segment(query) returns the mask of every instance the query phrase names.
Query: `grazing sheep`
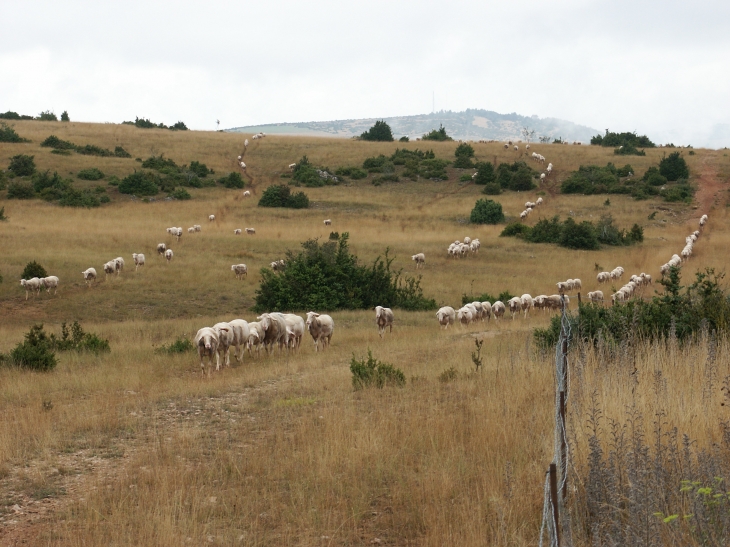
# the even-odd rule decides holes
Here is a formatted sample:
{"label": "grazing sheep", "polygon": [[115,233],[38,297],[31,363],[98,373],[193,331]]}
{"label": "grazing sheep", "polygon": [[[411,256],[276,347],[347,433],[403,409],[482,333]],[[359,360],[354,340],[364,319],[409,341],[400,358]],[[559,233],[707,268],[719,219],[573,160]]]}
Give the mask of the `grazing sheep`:
{"label": "grazing sheep", "polygon": [[451,306],[446,306],[439,309],[436,315],[439,324],[442,328],[446,329],[454,323],[455,317],[455,311]]}
{"label": "grazing sheep", "polygon": [[145,255],[140,253],[133,253],[133,255],[132,255],[135,265],[135,271],[137,271],[140,266],[144,266],[145,264]]}
{"label": "grazing sheep", "polygon": [[167,248],[165,243],[160,243],[157,245],[157,249],[158,255],[164,255]]}
{"label": "grazing sheep", "polygon": [[506,308],[504,303],[498,300],[492,304],[492,313],[496,320],[503,318],[504,314],[505,314]]}
{"label": "grazing sheep", "polygon": [[520,297],[522,309],[524,313],[525,319],[529,312],[534,306],[534,301],[530,294],[525,294]]}
{"label": "grazing sheep", "polygon": [[588,300],[595,303],[602,302],[604,297],[603,292],[599,290],[595,291],[587,292],[587,296]]}
{"label": "grazing sheep", "polygon": [[254,356],[252,350],[255,346],[257,357],[260,355],[260,351],[263,341],[264,336],[264,332],[259,322],[251,322],[247,324],[250,332],[249,337],[247,344],[247,348],[250,356]]}
{"label": "grazing sheep", "polygon": [[41,283],[40,278],[34,277],[28,280],[21,279],[20,284],[25,288],[26,294],[26,301],[28,300],[29,292],[34,291],[38,294],[40,293]]}
{"label": "grazing sheep", "polygon": [[522,310],[522,299],[519,297],[514,297],[509,300],[507,304],[509,308],[513,321],[515,316],[515,315],[519,314]]}
{"label": "grazing sheep", "polygon": [[253,228],[245,228],[245,233],[248,235],[254,235],[256,232],[257,231]]}
{"label": "grazing sheep", "polygon": [[218,371],[220,367],[220,362],[219,358],[220,354],[223,354],[224,366],[230,367],[230,347],[234,342],[234,334],[233,329],[229,323],[225,322],[221,322],[216,324],[212,327],[218,336],[218,344],[216,360],[216,371]]}
{"label": "grazing sheep", "polygon": [[39,279],[40,283],[40,287],[45,288],[49,294],[51,289],[54,289],[54,294],[56,296],[59,279],[57,276],[50,276]]}
{"label": "grazing sheep", "polygon": [[332,222],[331,219],[326,219],[323,221],[325,226],[331,226]]}
{"label": "grazing sheep", "polygon": [[394,317],[393,311],[389,308],[378,306],[375,308],[376,316],[376,323],[378,327],[378,332],[382,340],[386,328],[390,327],[390,333],[392,333]]}
{"label": "grazing sheep", "polygon": [[208,376],[210,379],[212,364],[212,359],[215,354],[217,363],[216,370],[219,370],[218,345],[219,343],[217,331],[209,326],[199,329],[194,339],[194,344],[197,348],[198,354],[200,359],[201,373],[204,377],[206,367],[204,359],[207,355],[208,358]]}
{"label": "grazing sheep", "polygon": [[481,301],[482,311],[482,320],[486,319],[487,323],[491,320],[492,312],[492,306],[490,302],[486,301],[482,302]]}
{"label": "grazing sheep", "polygon": [[329,347],[334,330],[334,322],[330,315],[323,314],[319,314],[315,312],[308,312],[307,314],[306,327],[314,341],[315,351],[318,352],[319,348],[319,343],[321,340],[323,349]]}
{"label": "grazing sheep", "polygon": [[109,261],[103,265],[103,267],[105,274],[105,279],[108,275],[116,273],[116,265],[115,261]]}
{"label": "grazing sheep", "polygon": [[237,362],[242,362],[245,349],[247,346],[250,334],[250,330],[247,321],[240,319],[235,319],[228,322],[232,330],[233,335],[232,344],[234,347],[234,356]]}
{"label": "grazing sheep", "polygon": [[214,216],[216,215],[211,214],[208,218],[210,222],[214,221],[216,217]]}
{"label": "grazing sheep", "polygon": [[187,229],[188,233],[193,233],[195,232],[195,228],[194,227],[190,227]]}
{"label": "grazing sheep", "polygon": [[197,225],[197,224],[193,226],[195,228],[195,232],[201,232],[202,230],[202,229],[201,225]]}
{"label": "grazing sheep", "polygon": [[291,344],[291,349],[297,349],[300,347],[302,338],[305,330],[305,322],[303,318],[295,314],[280,314],[286,322],[289,341]]}
{"label": "grazing sheep", "polygon": [[535,205],[539,207],[539,206],[543,204],[544,201],[542,197],[540,197],[536,200]]}
{"label": "grazing sheep", "polygon": [[93,268],[89,268],[86,270],[81,272],[84,278],[85,283],[88,287],[89,283],[93,281],[95,282],[97,277],[97,273],[95,269]]}
{"label": "grazing sheep", "polygon": [[231,270],[235,273],[237,279],[242,279],[242,276],[246,275],[247,277],[247,265],[245,264],[237,264],[231,266]]}
{"label": "grazing sheep", "polygon": [[123,269],[125,264],[123,257],[118,257],[113,260],[113,261],[115,265],[115,270],[118,275]]}
{"label": "grazing sheep", "polygon": [[599,272],[597,275],[597,282],[600,284],[606,283],[611,280],[610,279],[610,273],[608,272]]}
{"label": "grazing sheep", "polygon": [[173,253],[172,249],[167,249],[165,252],[165,257],[169,264],[173,257]]}
{"label": "grazing sheep", "polygon": [[416,268],[423,267],[425,264],[425,254],[423,253],[419,253],[415,255],[412,255],[412,260],[416,262]]}
{"label": "grazing sheep", "polygon": [[243,197],[246,198],[251,196],[251,192],[247,190],[243,192]]}
{"label": "grazing sheep", "polygon": [[235,229],[234,231],[234,235],[241,235],[242,231],[241,229]]}
{"label": "grazing sheep", "polygon": [[270,267],[275,271],[283,271],[286,265],[285,261],[282,259],[270,263]]}
{"label": "grazing sheep", "polygon": [[572,280],[572,286],[573,290],[581,291],[580,290],[582,289],[582,283],[580,279],[577,278]]}
{"label": "grazing sheep", "polygon": [[546,172],[545,174],[544,172],[540,174],[540,182],[543,182],[544,181],[546,177]]}
{"label": "grazing sheep", "polygon": [[475,309],[471,306],[466,305],[456,311],[456,315],[457,319],[462,326],[467,325],[471,323],[475,320]]}
{"label": "grazing sheep", "polygon": [[273,350],[275,344],[279,346],[280,353],[283,344],[283,340],[286,336],[286,330],[287,326],[283,316],[275,313],[271,314],[265,313],[257,318],[263,331],[264,335],[262,342],[269,355]]}

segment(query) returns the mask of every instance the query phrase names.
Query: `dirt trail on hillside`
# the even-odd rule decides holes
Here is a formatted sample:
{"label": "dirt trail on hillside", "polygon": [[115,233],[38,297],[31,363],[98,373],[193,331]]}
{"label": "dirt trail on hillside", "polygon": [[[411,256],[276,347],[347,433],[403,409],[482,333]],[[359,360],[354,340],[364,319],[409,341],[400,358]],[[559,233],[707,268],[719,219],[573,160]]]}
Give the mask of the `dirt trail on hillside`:
{"label": "dirt trail on hillside", "polygon": [[714,206],[719,204],[720,194],[724,189],[724,183],[719,179],[717,164],[717,152],[704,155],[697,181],[697,190],[695,197],[699,207],[700,215],[708,213]]}

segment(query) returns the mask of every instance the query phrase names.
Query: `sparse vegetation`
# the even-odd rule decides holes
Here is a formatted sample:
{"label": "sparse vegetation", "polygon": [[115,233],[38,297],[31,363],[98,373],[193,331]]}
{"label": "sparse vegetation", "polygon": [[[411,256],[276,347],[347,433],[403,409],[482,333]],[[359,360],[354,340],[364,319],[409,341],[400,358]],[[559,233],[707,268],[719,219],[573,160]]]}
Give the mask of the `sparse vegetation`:
{"label": "sparse vegetation", "polygon": [[156,128],[174,130],[188,130],[188,129],[184,122],[180,121],[169,127],[162,123],[155,124],[148,119],[136,117],[134,122],[130,121],[123,121],[122,124],[129,125],[133,125],[136,127],[145,129]]}
{"label": "sparse vegetation", "polygon": [[103,179],[105,177],[104,173],[97,168],[91,168],[82,170],[77,173],[77,178],[84,180],[89,180],[94,181]]}
{"label": "sparse vegetation", "polygon": [[20,137],[17,133],[12,126],[10,126],[3,122],[0,122],[0,142],[11,143],[16,143],[27,142],[27,140]]}
{"label": "sparse vegetation", "polygon": [[375,387],[381,389],[387,386],[396,387],[402,387],[406,385],[405,376],[403,372],[392,365],[383,362],[373,357],[369,348],[367,359],[356,360],[354,354],[351,360],[350,368],[352,375],[353,389],[358,390],[370,387]]}

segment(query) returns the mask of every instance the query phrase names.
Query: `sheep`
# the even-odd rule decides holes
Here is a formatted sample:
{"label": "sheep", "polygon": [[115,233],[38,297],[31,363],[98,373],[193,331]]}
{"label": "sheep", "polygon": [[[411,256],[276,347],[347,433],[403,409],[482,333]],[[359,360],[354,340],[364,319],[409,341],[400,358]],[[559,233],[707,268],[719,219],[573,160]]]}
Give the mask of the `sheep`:
{"label": "sheep", "polygon": [[569,283],[565,282],[559,282],[555,285],[557,285],[558,291],[560,295],[564,294],[566,291],[571,289],[571,287]]}
{"label": "sheep", "polygon": [[168,263],[172,260],[173,256],[173,252],[172,249],[167,249],[165,252],[165,257]]}
{"label": "sheep", "polygon": [[243,197],[246,198],[250,197],[251,196],[251,192],[247,190],[243,192]]}
{"label": "sheep", "polygon": [[516,151],[520,150],[519,149],[518,145],[514,145],[514,150]]}
{"label": "sheep", "polygon": [[250,356],[254,356],[253,355],[252,347],[253,349],[255,346],[257,357],[260,355],[260,351],[264,336],[263,328],[262,330],[259,322],[249,322],[248,325],[250,334],[247,343],[247,348]]}
{"label": "sheep", "polygon": [[248,139],[245,139],[244,143],[244,147],[247,148],[249,144],[249,143]]}
{"label": "sheep", "polygon": [[325,226],[331,226],[332,222],[331,219],[325,219],[323,222]]}
{"label": "sheep", "polygon": [[526,150],[529,150],[530,148],[530,144],[527,144],[526,146]]}
{"label": "sheep", "polygon": [[216,221],[215,220],[215,215],[211,214],[208,218],[210,222]]}
{"label": "sheep", "polygon": [[520,297],[514,297],[509,300],[507,304],[509,308],[513,321],[516,314],[519,314],[522,310],[522,301]]}
{"label": "sheep", "polygon": [[195,228],[195,232],[201,232],[202,230],[202,229],[201,225],[197,225],[197,224],[193,226]]}
{"label": "sheep", "polygon": [[544,172],[540,174],[540,182],[544,182],[544,181],[546,177],[546,172],[545,174]]}
{"label": "sheep", "polygon": [[245,228],[245,233],[248,235],[254,235],[256,232],[257,231],[253,228]]}
{"label": "sheep", "polygon": [[528,214],[529,213],[525,210],[520,214],[520,218],[521,220],[525,220],[527,218]]}
{"label": "sheep", "polygon": [[464,306],[456,311],[456,316],[459,322],[463,326],[469,324],[475,320],[474,313],[474,309],[469,306]]}
{"label": "sheep", "polygon": [[46,288],[46,289],[49,294],[51,289],[54,289],[54,295],[57,295],[57,290],[59,279],[57,276],[50,276],[39,279],[40,283],[40,287]]}
{"label": "sheep", "polygon": [[492,313],[496,320],[503,318],[506,308],[503,302],[498,300],[492,304]]}
{"label": "sheep", "polygon": [[239,167],[244,171],[246,170],[246,166],[245,162],[241,161],[239,161]]}
{"label": "sheep", "polygon": [[117,274],[117,275],[123,270],[125,263],[123,258],[122,257],[118,257],[113,260],[113,261],[115,265],[115,270]]}
{"label": "sheep", "polygon": [[542,310],[544,311],[546,307],[547,303],[546,304],[547,295],[539,295],[533,298],[533,305],[535,309]]}
{"label": "sheep", "polygon": [[291,343],[291,349],[297,349],[300,347],[302,338],[305,330],[305,322],[303,318],[295,314],[278,314],[283,317],[286,323],[287,327],[288,338]]}
{"label": "sheep", "polygon": [[546,172],[545,172],[548,177],[550,176],[553,168],[552,169],[552,164],[549,164],[546,169]]}
{"label": "sheep", "polygon": [[334,330],[334,322],[331,316],[310,311],[307,314],[306,327],[313,339],[315,347],[315,351],[319,352],[319,344],[321,340],[323,350],[329,347]]}
{"label": "sheep", "polygon": [[487,301],[483,301],[485,302],[481,302],[483,313],[483,320],[485,317],[488,323],[491,319],[492,313],[492,305]]}
{"label": "sheep", "polygon": [[471,242],[471,238],[469,237],[465,237],[463,241],[463,243],[469,245]]}
{"label": "sheep", "polygon": [[234,334],[233,329],[229,323],[225,322],[221,322],[216,324],[212,327],[218,336],[218,343],[216,359],[216,371],[218,371],[220,367],[220,361],[219,357],[222,353],[223,355],[224,366],[230,367],[230,347],[234,342]]}
{"label": "sheep", "polygon": [[40,278],[34,277],[28,280],[21,279],[20,284],[25,288],[26,294],[26,301],[28,300],[29,292],[34,291],[38,294],[40,291],[41,283]]}
{"label": "sheep", "polygon": [[116,265],[115,261],[109,261],[103,265],[103,267],[105,274],[105,278],[110,274],[114,274],[116,271]]}
{"label": "sheep", "polygon": [[135,265],[135,271],[137,271],[140,266],[144,266],[145,264],[145,255],[143,254],[137,253],[133,253],[133,255],[132,255]]}
{"label": "sheep", "polygon": [[451,306],[446,306],[439,309],[436,315],[438,321],[441,328],[448,329],[448,327],[454,323],[455,317],[455,311]]}
{"label": "sheep", "polygon": [[195,232],[195,228],[194,227],[190,227],[187,229],[188,233],[193,233]]}
{"label": "sheep", "polygon": [[165,243],[160,243],[157,245],[157,249],[158,255],[164,255],[165,252],[167,247]]}
{"label": "sheep", "polygon": [[380,306],[376,306],[375,310],[376,314],[376,323],[378,327],[378,331],[381,339],[383,338],[386,328],[390,327],[390,333],[392,333],[394,317],[393,311],[389,308],[384,307]]}
{"label": "sheep", "polygon": [[482,305],[480,301],[475,301],[470,304],[467,305],[471,307],[472,307],[476,313],[474,315],[474,321],[481,320],[483,320],[484,316],[484,311]]}
{"label": "sheep", "polygon": [[539,207],[544,201],[542,197],[540,197],[536,200],[535,205]]}
{"label": "sheep", "polygon": [[265,313],[257,318],[264,333],[264,337],[262,341],[266,350],[270,354],[273,350],[275,344],[279,346],[280,353],[283,344],[283,340],[286,336],[286,330],[287,326],[283,316],[275,313],[271,314]]}
{"label": "sheep", "polygon": [[242,231],[241,229],[234,229],[234,235],[241,235]]}
{"label": "sheep", "polygon": [[94,282],[96,281],[97,273],[95,269],[93,268],[88,268],[87,270],[83,271],[82,270],[82,274],[85,282],[88,288],[89,283],[93,281]]}
{"label": "sheep", "polygon": [[582,288],[582,283],[580,279],[576,278],[571,281],[573,281],[572,285],[574,290],[580,291]]}
{"label": "sheep", "polygon": [[291,163],[293,164],[289,164],[288,168],[289,166],[290,171],[294,171],[297,165],[297,163]]}
{"label": "sheep", "polygon": [[415,255],[412,255],[412,260],[416,262],[416,269],[425,265],[425,254],[423,253],[419,253]]}
{"label": "sheep", "polygon": [[610,274],[607,272],[599,272],[597,275],[597,282],[600,284],[606,283],[611,280],[610,279]]}
{"label": "sheep", "polygon": [[534,307],[534,303],[530,294],[524,294],[520,297],[522,310],[524,313],[525,318],[527,318],[529,311]]}
{"label": "sheep", "polygon": [[250,331],[247,321],[240,319],[235,319],[228,322],[232,330],[233,338],[231,345],[235,347],[234,352],[234,356],[237,362],[243,362],[243,355],[249,339]]}
{"label": "sheep", "polygon": [[481,244],[480,243],[479,239],[473,239],[470,245],[470,250],[474,253],[478,253]]}
{"label": "sheep", "polygon": [[286,265],[285,261],[283,259],[279,259],[281,260],[274,261],[270,263],[270,267],[275,271],[283,271]]}
{"label": "sheep", "polygon": [[604,297],[603,292],[599,290],[595,291],[587,292],[587,296],[588,300],[595,303],[602,302]]}
{"label": "sheep", "polygon": [[[204,361],[204,357],[208,356],[208,376],[210,379],[212,364],[212,357],[216,355],[216,361],[218,361],[218,343],[219,345],[218,333],[212,327],[206,327],[199,329],[194,339],[194,344],[197,348],[198,354],[200,359],[201,375],[204,376],[206,367]],[[219,366],[215,368],[218,370]]]}
{"label": "sheep", "polygon": [[247,277],[247,265],[245,264],[237,264],[235,265],[231,265],[231,271],[235,272],[236,278],[237,279],[242,279],[242,276],[246,275]]}
{"label": "sheep", "polygon": [[508,149],[509,147],[509,145],[508,144],[504,144],[504,149]]}

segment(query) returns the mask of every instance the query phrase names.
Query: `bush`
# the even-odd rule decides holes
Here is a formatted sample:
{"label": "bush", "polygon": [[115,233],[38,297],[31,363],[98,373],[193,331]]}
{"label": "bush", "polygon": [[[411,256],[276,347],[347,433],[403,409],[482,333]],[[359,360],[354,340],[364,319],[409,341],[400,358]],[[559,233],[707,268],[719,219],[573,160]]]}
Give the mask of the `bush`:
{"label": "bush", "polygon": [[386,122],[381,120],[382,121],[376,121],[375,125],[365,132],[361,133],[361,139],[368,141],[387,141],[389,142],[394,140],[390,126]]}
{"label": "bush", "polygon": [[674,152],[662,158],[659,163],[659,173],[669,181],[674,182],[680,179],[689,179],[689,169],[684,159],[679,152]]}
{"label": "bush", "polygon": [[425,159],[420,162],[419,167],[419,175],[426,179],[437,180],[447,180],[448,176],[445,171],[446,166],[450,163],[447,160],[435,159]]}
{"label": "bush", "polygon": [[225,188],[233,189],[234,188],[241,189],[245,187],[245,183],[239,172],[231,172],[227,176],[219,178],[218,181],[219,183],[224,185]]}
{"label": "bush", "polygon": [[661,191],[660,194],[666,202],[683,202],[690,203],[694,194],[694,188],[687,184],[678,184]]}
{"label": "bush", "polygon": [[635,223],[630,231],[620,230],[613,225],[613,218],[609,215],[605,215],[595,226],[587,220],[578,224],[571,218],[561,223],[558,216],[549,219],[540,219],[533,228],[518,222],[512,223],[505,227],[500,236],[521,238],[532,243],[551,243],[573,249],[596,250],[600,243],[608,245],[630,245],[643,242],[643,229]]}
{"label": "bush", "polygon": [[70,185],[61,178],[56,171],[52,176],[49,175],[50,171],[48,170],[42,173],[36,172],[32,178],[33,187],[35,192],[42,192],[44,189],[54,187],[61,189],[64,189]]}
{"label": "bush", "polygon": [[58,121],[58,117],[52,111],[48,110],[40,113],[37,119],[41,121]]}
{"label": "bush", "polygon": [[466,143],[462,143],[457,146],[455,151],[455,155],[456,159],[452,165],[456,168],[470,168],[474,167],[471,158],[475,157],[474,156],[474,150],[472,146]]}
{"label": "bush", "polygon": [[492,200],[484,199],[480,199],[476,203],[470,215],[470,222],[477,224],[496,224],[504,221],[504,215],[501,204]]}
{"label": "bush", "polygon": [[148,158],[142,162],[142,167],[152,169],[159,171],[164,171],[169,167],[168,174],[172,172],[179,172],[180,168],[178,166],[175,161],[169,158],[164,158],[164,154],[160,154],[159,156],[152,156]]}
{"label": "bush", "polygon": [[350,309],[371,309],[378,305],[414,310],[427,310],[436,309],[436,301],[424,298],[420,284],[420,278],[401,277],[401,271],[394,272],[390,269],[393,261],[386,250],[384,258],[378,256],[370,266],[359,265],[357,256],[349,253],[349,234],[344,233],[338,238],[321,244],[315,239],[302,243],[302,250],[295,254],[291,250],[286,253],[286,269],[277,273],[265,267],[261,270],[262,278],[260,287],[256,290],[255,309],[261,311],[276,309],[301,310],[318,309],[327,310]]}
{"label": "bush", "polygon": [[169,193],[169,197],[179,200],[188,200],[192,198],[191,194],[183,188],[179,188]]}
{"label": "bush", "polygon": [[377,359],[373,358],[371,350],[368,350],[368,355],[367,359],[357,360],[353,354],[351,361],[350,368],[352,375],[353,389],[358,390],[369,387],[376,387],[381,389],[386,386],[403,387],[406,382],[404,373],[400,370],[389,364],[383,363]]}
{"label": "bush", "polygon": [[335,175],[342,177],[349,177],[354,180],[358,180],[363,179],[367,177],[367,173],[364,171],[356,167],[341,167],[336,170]]}
{"label": "bush", "polygon": [[592,137],[590,143],[593,145],[598,145],[606,147],[612,147],[617,148],[621,146],[627,147],[628,146],[634,147],[652,148],[656,146],[646,135],[639,136],[634,132],[617,133],[606,130],[605,136],[597,135]]}
{"label": "bush", "polygon": [[77,178],[84,180],[94,181],[103,179],[105,177],[104,173],[97,168],[90,168],[82,170],[77,173]]}
{"label": "bush", "polygon": [[402,136],[399,140],[399,142],[409,142],[410,140],[408,136]]}
{"label": "bush", "polygon": [[477,174],[474,180],[475,184],[485,185],[496,182],[496,176],[493,164],[486,162],[484,163],[478,163],[476,166],[477,170]]}
{"label": "bush", "polygon": [[206,165],[197,161],[192,161],[189,166],[188,170],[196,175],[200,178],[205,178],[209,174],[214,174],[214,171],[212,169],[208,169]]}
{"label": "bush", "polygon": [[369,170],[381,168],[385,164],[388,159],[385,155],[380,154],[379,156],[366,158],[363,163],[363,169]]}
{"label": "bush", "polygon": [[100,197],[99,200],[101,204],[105,204],[111,202],[111,198],[107,195],[105,194]]}
{"label": "bush", "polygon": [[178,121],[173,125],[169,127],[169,129],[174,130],[188,130],[188,129],[185,123],[181,121]]}
{"label": "bush", "polygon": [[114,156],[114,153],[107,149],[106,149],[93,145],[88,144],[83,146],[76,146],[76,152],[83,155],[90,155],[104,157],[110,157]]}
{"label": "bush", "polygon": [[422,136],[422,140],[441,141],[449,141],[454,140],[449,136],[448,136],[444,127],[440,124],[439,130],[433,130],[427,134]]}
{"label": "bush", "polygon": [[533,177],[530,169],[520,168],[517,172],[513,173],[509,185],[509,189],[515,191],[527,191],[533,189],[535,186],[533,182]]}
{"label": "bush", "polygon": [[9,354],[11,364],[17,367],[43,372],[52,370],[57,364],[57,360],[55,354],[51,348],[51,341],[43,330],[43,324],[32,326],[29,332],[25,334],[25,340],[17,345]]}
{"label": "bush", "polygon": [[309,204],[309,198],[302,192],[292,194],[288,185],[271,185],[263,193],[258,205],[261,207],[275,207],[298,208],[308,208]]}
{"label": "bush", "polygon": [[495,182],[493,182],[485,185],[481,193],[488,195],[498,195],[502,193],[502,190],[499,184]]}
{"label": "bush", "polygon": [[500,237],[524,237],[525,235],[530,233],[532,229],[527,225],[520,222],[512,222],[505,227],[500,234]]}
{"label": "bush", "polygon": [[85,332],[78,321],[74,321],[69,332],[66,322],[62,323],[61,332],[61,337],[59,338],[52,334],[48,337],[49,345],[52,349],[62,351],[74,350],[79,352],[86,351],[95,353],[110,352],[110,346],[108,340],[100,338],[95,334]]}
{"label": "bush", "polygon": [[187,353],[195,350],[196,349],[193,343],[187,338],[179,337],[172,343],[168,345],[163,345],[159,347],[157,351],[160,353],[174,354],[179,353]]}
{"label": "bush", "polygon": [[131,158],[131,156],[124,148],[120,146],[116,146],[114,152],[114,156],[122,158]]}
{"label": "bush", "polygon": [[15,156],[11,157],[8,169],[13,172],[17,176],[32,176],[36,169],[34,160],[34,156],[20,154]]}
{"label": "bush", "polygon": [[561,246],[572,249],[597,250],[599,246],[598,240],[594,226],[590,222],[584,221],[578,224],[570,217],[564,222],[560,244]]}
{"label": "bush", "polygon": [[0,221],[7,221],[8,219],[5,215],[5,209],[6,208],[2,207],[0,209]]}
{"label": "bush", "polygon": [[73,142],[65,141],[60,139],[54,135],[50,135],[50,136],[41,142],[39,146],[45,147],[49,147],[54,149],[63,150],[76,150],[76,146]]}
{"label": "bush", "polygon": [[8,185],[7,198],[10,199],[30,199],[35,197],[35,192],[33,186],[30,182],[17,182],[13,181]]}
{"label": "bush", "polygon": [[119,192],[123,194],[133,194],[139,196],[151,196],[156,195],[159,191],[158,183],[160,180],[158,176],[148,172],[135,172],[127,176],[118,185]]}
{"label": "bush", "polygon": [[65,109],[61,114],[61,118],[60,118],[62,122],[69,122],[70,120],[70,118],[68,113]]}
{"label": "bush", "polygon": [[26,139],[21,138],[16,132],[13,127],[9,126],[5,122],[0,122],[0,142],[11,143],[18,143],[27,142]]}
{"label": "bush", "polygon": [[651,186],[659,187],[660,186],[664,186],[667,182],[667,178],[660,174],[657,169],[657,172],[651,173],[646,180],[647,184]]}
{"label": "bush", "polygon": [[21,275],[21,279],[27,280],[36,277],[40,278],[47,277],[48,275],[44,267],[35,261],[27,263]]}
{"label": "bush", "polygon": [[622,146],[614,149],[614,155],[628,155],[645,156],[646,154],[644,150],[639,150],[635,147],[629,144],[629,145]]}
{"label": "bush", "polygon": [[62,192],[59,198],[59,205],[73,207],[87,207],[85,208],[99,207],[101,203],[99,198],[95,193],[88,189],[80,190],[69,187],[64,191]]}

